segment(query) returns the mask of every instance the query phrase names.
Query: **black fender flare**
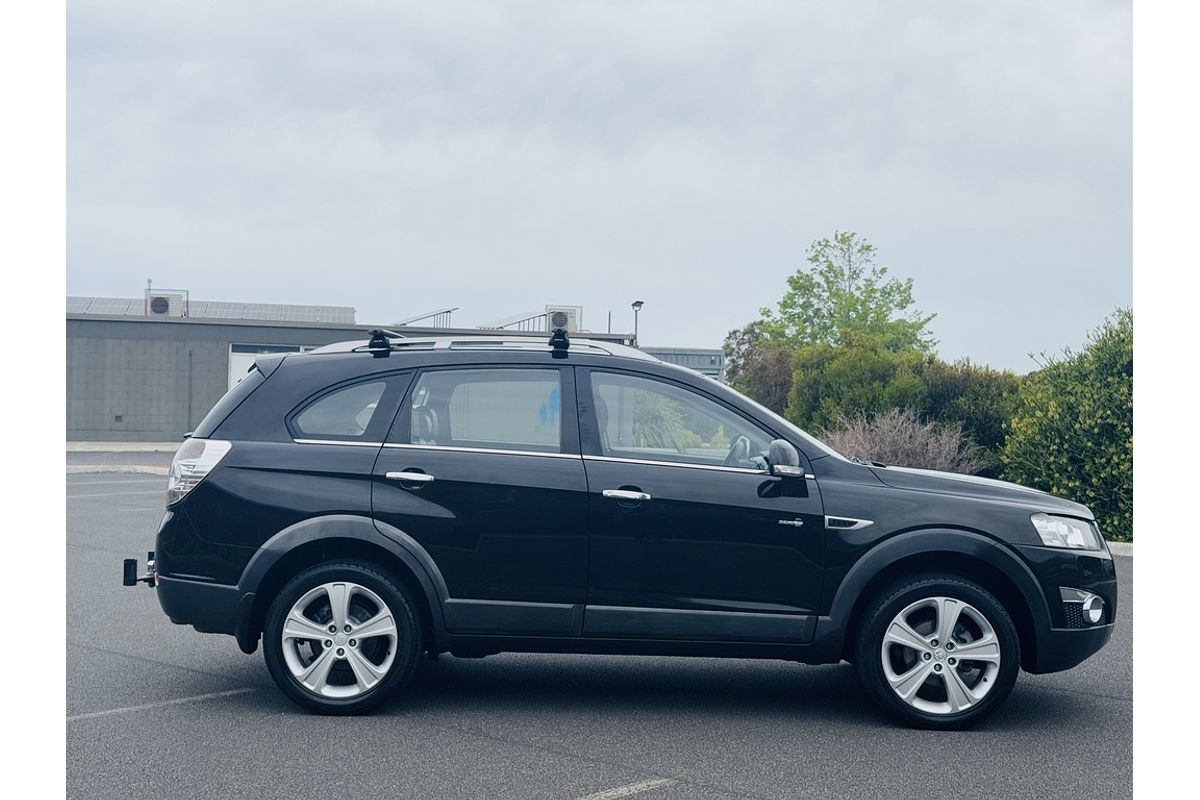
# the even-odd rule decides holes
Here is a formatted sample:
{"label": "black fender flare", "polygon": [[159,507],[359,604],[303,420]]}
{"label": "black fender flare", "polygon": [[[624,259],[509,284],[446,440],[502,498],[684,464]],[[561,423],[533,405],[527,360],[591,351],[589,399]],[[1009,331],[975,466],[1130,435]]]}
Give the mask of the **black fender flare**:
{"label": "black fender flare", "polygon": [[850,625],[856,605],[871,582],[891,565],[909,556],[948,553],[974,558],[997,570],[1015,586],[1023,598],[1034,624],[1034,636],[1039,642],[1051,627],[1051,616],[1040,583],[1019,555],[1000,541],[979,533],[959,529],[925,528],[897,534],[880,542],[858,559],[840,582],[832,599],[828,615],[819,617],[813,644],[832,661],[840,660],[844,638]]}
{"label": "black fender flare", "polygon": [[445,635],[443,605],[448,596],[445,580],[429,553],[412,537],[395,527],[366,516],[350,514],[331,514],[302,520],[276,533],[261,546],[245,567],[237,585],[239,597],[235,633],[239,646],[244,652],[251,653],[256,649],[260,632],[254,618],[256,596],[263,581],[284,556],[296,548],[312,542],[330,539],[349,539],[367,543],[383,549],[405,565],[420,585],[431,612],[434,641],[440,641]]}

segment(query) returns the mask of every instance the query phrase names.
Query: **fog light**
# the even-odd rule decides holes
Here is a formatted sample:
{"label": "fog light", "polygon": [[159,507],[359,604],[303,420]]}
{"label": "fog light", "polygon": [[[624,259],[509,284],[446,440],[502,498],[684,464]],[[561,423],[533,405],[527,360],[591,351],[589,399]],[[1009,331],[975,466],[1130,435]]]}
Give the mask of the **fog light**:
{"label": "fog light", "polygon": [[[1065,608],[1070,609],[1077,606],[1079,610],[1078,616],[1074,618],[1084,625],[1095,625],[1103,621],[1105,610],[1105,604],[1103,598],[1091,592],[1079,589],[1064,587],[1060,587],[1060,595]],[[1070,621],[1071,611],[1068,615],[1068,623]]]}

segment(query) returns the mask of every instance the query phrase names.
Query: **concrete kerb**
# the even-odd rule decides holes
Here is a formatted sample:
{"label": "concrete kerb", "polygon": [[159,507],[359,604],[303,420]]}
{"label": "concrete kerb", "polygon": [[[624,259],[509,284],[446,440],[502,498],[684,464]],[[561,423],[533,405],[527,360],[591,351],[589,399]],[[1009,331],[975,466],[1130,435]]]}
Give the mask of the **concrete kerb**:
{"label": "concrete kerb", "polygon": [[120,442],[68,441],[66,445],[66,452],[135,452],[174,453],[180,446],[182,442]]}
{"label": "concrete kerb", "polygon": [[165,476],[169,475],[169,467],[161,466],[119,464],[109,465],[100,464],[94,465],[88,464],[86,465],[66,465],[66,474],[98,474],[102,473],[113,474],[135,474]]}

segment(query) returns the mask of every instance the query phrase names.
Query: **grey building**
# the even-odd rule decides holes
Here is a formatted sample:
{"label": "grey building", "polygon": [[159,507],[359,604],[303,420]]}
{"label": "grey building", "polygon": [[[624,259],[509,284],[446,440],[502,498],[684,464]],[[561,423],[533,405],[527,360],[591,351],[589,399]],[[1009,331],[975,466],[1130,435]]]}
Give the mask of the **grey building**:
{"label": "grey building", "polygon": [[[244,375],[258,355],[301,351],[340,341],[366,338],[371,329],[382,326],[357,324],[352,307],[190,301],[186,291],[156,290],[141,298],[68,297],[66,319],[67,441],[177,441],[194,428],[221,396]],[[721,379],[725,360],[719,349],[653,347],[644,350],[657,358]],[[543,330],[530,329],[530,320],[522,318],[518,328],[461,328],[404,326],[396,329],[408,336],[545,336],[546,319],[534,320]],[[631,334],[580,332],[590,338],[633,345]],[[448,321],[448,309],[438,312]]]}
{"label": "grey building", "polygon": [[724,374],[725,359],[723,351],[719,349],[676,347],[647,347],[640,348],[646,353],[665,362],[675,364],[689,368],[719,380],[723,380]]}
{"label": "grey building", "polygon": [[[165,291],[142,298],[68,298],[66,319],[67,441],[175,441],[194,428],[219,398],[244,375],[256,356],[268,353],[300,352],[334,342],[366,338],[369,331],[381,325],[356,325],[353,308],[339,307],[187,301],[186,293]],[[400,329],[406,336],[487,335],[522,336],[513,330],[456,329],[406,326]],[[629,334],[588,333],[587,337],[630,344]],[[527,333],[540,338],[544,332]]]}

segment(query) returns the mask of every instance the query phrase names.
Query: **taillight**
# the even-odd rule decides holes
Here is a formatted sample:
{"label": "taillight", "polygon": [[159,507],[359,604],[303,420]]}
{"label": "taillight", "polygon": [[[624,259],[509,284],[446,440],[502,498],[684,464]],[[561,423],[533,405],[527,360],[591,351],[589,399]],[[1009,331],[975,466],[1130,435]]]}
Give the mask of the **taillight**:
{"label": "taillight", "polygon": [[188,438],[176,453],[172,462],[168,479],[167,506],[176,503],[204,479],[232,447],[232,443],[228,441],[196,438]]}

